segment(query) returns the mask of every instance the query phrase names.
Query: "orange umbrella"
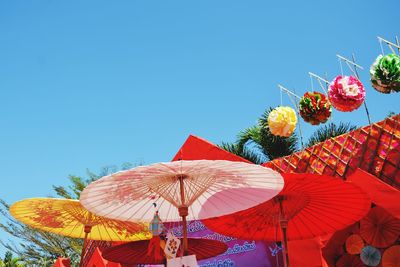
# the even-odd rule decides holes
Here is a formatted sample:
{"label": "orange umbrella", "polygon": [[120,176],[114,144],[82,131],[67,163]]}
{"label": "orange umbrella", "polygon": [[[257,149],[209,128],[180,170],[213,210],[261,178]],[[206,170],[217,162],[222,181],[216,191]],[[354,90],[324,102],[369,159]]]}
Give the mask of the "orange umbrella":
{"label": "orange umbrella", "polygon": [[360,234],[366,242],[377,248],[384,248],[389,246],[393,244],[397,239],[400,235],[400,220],[391,215],[387,211],[380,207],[376,206],[370,210],[368,214],[360,222]]}
{"label": "orange umbrella", "polygon": [[352,234],[354,235],[351,235],[347,238],[345,243],[346,247],[346,251],[350,254],[360,254],[362,249],[364,246],[364,242],[361,237],[361,236],[357,234]]}
{"label": "orange umbrella", "polygon": [[382,261],[382,267],[400,267],[400,245],[395,245],[385,250],[383,254]]}
{"label": "orange umbrella", "polygon": [[34,228],[61,235],[76,238],[84,238],[84,242],[82,250],[82,256],[84,255],[86,247],[87,239],[110,241],[131,241],[142,240],[151,238],[151,234],[148,231],[148,226],[144,224],[133,223],[114,220],[109,219],[95,215],[83,208],[79,201],[68,199],[40,198],[32,198],[16,202],[10,208],[10,212],[15,219]]}

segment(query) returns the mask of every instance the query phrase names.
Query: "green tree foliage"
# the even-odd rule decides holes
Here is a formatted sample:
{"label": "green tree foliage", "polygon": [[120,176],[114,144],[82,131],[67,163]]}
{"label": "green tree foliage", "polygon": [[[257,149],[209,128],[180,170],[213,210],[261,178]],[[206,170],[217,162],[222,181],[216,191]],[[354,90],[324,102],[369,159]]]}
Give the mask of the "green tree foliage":
{"label": "green tree foliage", "polygon": [[326,140],[330,138],[338,136],[354,130],[358,127],[352,125],[349,123],[342,123],[342,122],[337,125],[333,123],[331,123],[324,125],[320,126],[310,137],[308,141],[306,146],[309,147]]}
{"label": "green tree foliage", "polygon": [[[0,228],[12,236],[17,241],[10,241],[6,242],[0,240],[0,244],[17,255],[29,266],[47,267],[53,266],[54,260],[60,257],[71,258],[71,266],[77,266],[79,262],[82,245],[82,240],[73,238],[66,237],[38,230],[25,225],[15,220],[9,213],[9,204],[0,199],[0,212],[4,217],[4,222],[0,222]],[[65,186],[52,186],[57,197],[72,199],[78,199],[82,190],[91,182],[96,180],[104,176],[122,170],[126,170],[135,166],[129,163],[124,163],[121,167],[113,166],[104,167],[97,173],[87,170],[87,178],[73,175],[68,176],[69,185]]]}
{"label": "green tree foliage", "polygon": [[13,257],[13,255],[11,251],[7,251],[5,254],[4,259],[2,260],[0,260],[0,267],[25,267],[26,265],[26,264],[22,262],[20,258],[17,258]]}
{"label": "green tree foliage", "polygon": [[270,132],[268,124],[268,116],[272,108],[268,108],[258,121],[257,125],[248,128],[240,132],[235,143],[222,143],[220,147],[232,153],[240,156],[254,163],[259,164],[287,155],[291,154],[297,151],[298,143],[298,139],[295,133],[290,138],[286,138],[275,136]]}
{"label": "green tree foliage", "polygon": [[[257,125],[248,128],[242,131],[238,134],[236,142],[232,143],[222,143],[220,147],[232,153],[242,157],[254,163],[259,164],[278,158],[292,154],[295,152],[299,151],[299,136],[295,133],[286,138],[273,135],[269,130],[268,121],[268,116],[272,108],[268,108],[259,119]],[[331,138],[345,133],[355,129],[356,127],[349,124],[341,123],[337,124],[329,123],[331,124],[321,126],[317,130],[306,143],[306,147],[308,147]]]}

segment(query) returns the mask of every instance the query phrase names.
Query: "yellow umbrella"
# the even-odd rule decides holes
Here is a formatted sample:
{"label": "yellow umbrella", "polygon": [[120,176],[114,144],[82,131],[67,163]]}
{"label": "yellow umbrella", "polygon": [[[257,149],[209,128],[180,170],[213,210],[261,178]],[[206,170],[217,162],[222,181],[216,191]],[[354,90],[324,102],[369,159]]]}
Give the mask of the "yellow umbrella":
{"label": "yellow umbrella", "polygon": [[141,223],[135,223],[104,218],[96,215],[88,211],[82,206],[78,200],[46,198],[32,198],[16,202],[10,208],[10,212],[15,219],[34,228],[61,235],[76,238],[84,238],[84,243],[82,251],[82,257],[86,247],[87,239],[109,241],[133,241],[150,239],[152,236],[148,229],[148,225]]}

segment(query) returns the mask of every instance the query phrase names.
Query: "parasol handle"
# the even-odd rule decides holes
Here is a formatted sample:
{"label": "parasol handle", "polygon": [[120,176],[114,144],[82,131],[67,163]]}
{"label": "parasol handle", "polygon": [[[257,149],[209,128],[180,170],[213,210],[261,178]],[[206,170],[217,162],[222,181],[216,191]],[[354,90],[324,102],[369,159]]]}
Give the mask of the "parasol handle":
{"label": "parasol handle", "polygon": [[[188,250],[187,227],[187,222],[186,217],[188,213],[188,208],[186,207],[180,207],[179,210],[180,216],[182,217],[183,239],[183,250],[184,256],[187,256],[188,254]],[[186,212],[186,215],[182,215],[180,214],[185,214]],[[184,210],[182,213],[180,212],[183,210]]]}
{"label": "parasol handle", "polygon": [[281,229],[283,236],[283,249],[282,251],[283,253],[284,267],[288,267],[290,266],[289,262],[289,258],[287,240],[287,230],[288,222],[285,218],[283,207],[283,203],[282,203],[285,199],[285,197],[283,196],[279,196],[278,198],[280,210],[280,221],[279,221]]}
{"label": "parasol handle", "polygon": [[183,252],[184,256],[188,255],[188,249],[187,230],[187,222],[186,218],[188,215],[188,208],[185,204],[185,197],[184,184],[183,180],[188,177],[185,175],[179,175],[178,177],[180,185],[180,189],[181,201],[182,205],[178,208],[179,214],[180,215],[182,219],[183,239]]}
{"label": "parasol handle", "polygon": [[82,267],[83,267],[83,259],[86,251],[87,241],[88,234],[91,232],[91,228],[93,227],[86,225],[84,227],[85,237],[84,235],[84,240],[81,253],[80,261],[79,266]]}
{"label": "parasol handle", "polygon": [[281,220],[280,223],[281,228],[283,236],[283,251],[284,265],[285,267],[289,267],[290,266],[289,261],[288,247],[287,242],[287,220]]}

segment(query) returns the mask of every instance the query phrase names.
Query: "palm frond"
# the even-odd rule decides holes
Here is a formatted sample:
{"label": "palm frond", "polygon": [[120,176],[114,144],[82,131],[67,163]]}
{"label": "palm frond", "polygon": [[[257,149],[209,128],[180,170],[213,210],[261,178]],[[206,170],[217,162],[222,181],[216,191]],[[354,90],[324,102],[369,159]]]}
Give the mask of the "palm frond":
{"label": "palm frond", "polygon": [[271,160],[292,154],[298,150],[298,137],[296,133],[294,133],[289,137],[281,137],[273,135],[270,131],[268,123],[268,119],[269,113],[274,109],[270,107],[266,109],[259,120],[259,125],[261,129],[261,138],[259,144],[262,148],[264,154]]}
{"label": "palm frond", "polygon": [[248,128],[247,128],[238,134],[236,144],[241,148],[245,147],[247,144],[252,143],[258,144],[260,142],[261,136],[261,127],[259,126],[253,126]]}
{"label": "palm frond", "polygon": [[252,162],[256,164],[260,164],[264,162],[262,155],[261,155],[254,151],[249,149],[248,148],[244,146],[240,146],[239,144],[235,143],[228,143],[224,142],[217,146],[231,153],[239,156]]}
{"label": "palm frond", "polygon": [[309,147],[326,140],[343,134],[347,133],[356,129],[357,127],[349,123],[345,123],[341,122],[338,125],[331,123],[322,126],[317,129],[311,136],[308,141],[305,147]]}

